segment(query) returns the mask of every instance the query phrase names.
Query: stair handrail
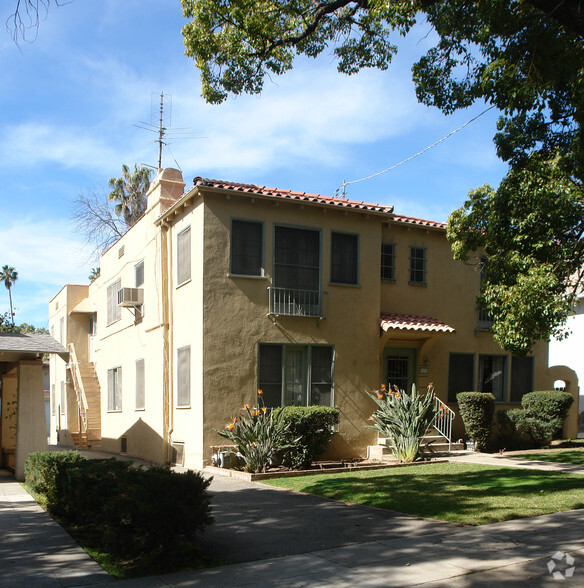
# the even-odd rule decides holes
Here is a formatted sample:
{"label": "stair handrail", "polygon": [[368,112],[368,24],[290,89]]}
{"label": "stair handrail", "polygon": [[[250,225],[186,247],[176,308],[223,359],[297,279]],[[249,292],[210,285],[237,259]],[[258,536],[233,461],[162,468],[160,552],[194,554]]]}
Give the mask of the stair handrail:
{"label": "stair handrail", "polygon": [[84,387],[78,360],[76,354],[74,343],[68,343],[69,354],[70,352],[68,367],[72,376],[73,386],[76,393],[77,401],[80,411],[84,431],[87,435],[88,429],[88,423],[87,412],[89,407]]}
{"label": "stair handrail", "polygon": [[451,409],[441,400],[435,395],[434,396],[435,417],[433,423],[433,427],[437,430],[440,435],[448,440],[448,451],[452,450],[451,449],[452,427],[452,423],[455,417],[455,412]]}

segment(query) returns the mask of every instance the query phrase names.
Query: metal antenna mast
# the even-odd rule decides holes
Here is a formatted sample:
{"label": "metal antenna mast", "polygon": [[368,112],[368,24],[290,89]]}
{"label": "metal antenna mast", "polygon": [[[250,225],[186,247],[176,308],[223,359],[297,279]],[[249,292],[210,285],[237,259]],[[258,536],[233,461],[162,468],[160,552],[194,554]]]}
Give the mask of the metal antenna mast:
{"label": "metal antenna mast", "polygon": [[[193,133],[186,128],[180,129],[171,129],[172,95],[165,95],[164,92],[156,93],[153,92],[151,96],[151,123],[146,123],[141,121],[134,126],[156,134],[157,138],[153,142],[158,144],[158,171],[162,170],[162,156],[163,146],[169,146],[168,139],[175,141],[180,139],[195,138],[207,138],[205,137],[195,137]],[[153,169],[155,167],[147,164],[140,164]],[[176,165],[180,168],[175,158]],[[153,124],[156,119],[157,124]]]}
{"label": "metal antenna mast", "polygon": [[[158,170],[162,169],[161,163],[162,161],[162,151],[163,145],[167,145],[164,141],[165,132],[167,131],[167,127],[164,126],[164,93],[161,91],[160,98],[159,120],[158,137],[157,143],[159,147],[158,156]],[[168,109],[168,123],[170,127],[172,101],[172,96],[167,96],[167,98],[170,102]]]}

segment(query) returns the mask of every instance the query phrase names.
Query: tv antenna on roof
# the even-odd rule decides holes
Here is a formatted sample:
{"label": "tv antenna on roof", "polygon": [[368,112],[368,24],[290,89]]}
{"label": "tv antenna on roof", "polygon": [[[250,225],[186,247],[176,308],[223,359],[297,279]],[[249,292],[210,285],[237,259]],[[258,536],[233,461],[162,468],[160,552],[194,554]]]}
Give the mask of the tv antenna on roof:
{"label": "tv antenna on roof", "polygon": [[[188,128],[176,129],[171,129],[172,101],[172,96],[163,92],[157,93],[153,92],[151,96],[151,123],[146,123],[141,121],[135,126],[144,130],[151,132],[156,133],[157,137],[153,142],[158,143],[158,170],[162,170],[162,156],[163,146],[169,146],[168,139],[174,140],[190,138],[206,138],[204,137],[194,137],[192,132]],[[180,168],[179,164],[173,156],[176,165]],[[180,137],[176,135],[184,135],[186,136]],[[154,122],[157,118],[157,125]]]}

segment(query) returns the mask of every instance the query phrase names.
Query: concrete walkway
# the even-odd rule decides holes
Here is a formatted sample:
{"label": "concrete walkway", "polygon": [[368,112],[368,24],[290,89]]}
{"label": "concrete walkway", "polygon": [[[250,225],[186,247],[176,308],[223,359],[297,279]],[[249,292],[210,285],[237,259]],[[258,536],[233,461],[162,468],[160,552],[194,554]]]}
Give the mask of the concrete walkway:
{"label": "concrete walkway", "polygon": [[[205,549],[223,559],[240,563],[210,569],[118,582],[108,576],[48,517],[13,479],[0,475],[0,586],[84,586],[107,583],[130,587],[245,586],[271,587],[276,586],[440,586],[456,588],[499,585],[516,586],[584,586],[584,509],[476,527],[467,527],[371,508],[346,505],[317,497],[293,493],[229,478],[216,478],[210,486],[215,522],[201,538]],[[562,579],[555,579],[549,570],[550,566]],[[472,454],[459,459],[478,459]]]}

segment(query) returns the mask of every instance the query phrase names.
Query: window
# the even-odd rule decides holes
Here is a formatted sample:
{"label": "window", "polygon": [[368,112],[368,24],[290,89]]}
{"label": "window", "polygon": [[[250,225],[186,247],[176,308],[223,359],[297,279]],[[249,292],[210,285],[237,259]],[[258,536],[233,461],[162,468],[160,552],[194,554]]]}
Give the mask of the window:
{"label": "window", "polygon": [[60,385],[60,412],[63,416],[65,414],[66,406],[66,393],[65,382],[61,380]]}
{"label": "window", "polygon": [[121,318],[121,309],[118,305],[118,292],[121,288],[121,278],[116,281],[107,288],[107,326],[115,322]]}
{"label": "window", "polygon": [[350,284],[354,285],[358,284],[358,262],[359,236],[354,234],[339,233],[333,232],[331,236],[331,282],[341,284]]}
{"label": "window", "polygon": [[190,407],[190,360],[191,356],[190,349],[190,345],[182,348],[178,349],[177,354],[177,407]]}
{"label": "window", "polygon": [[409,284],[426,285],[426,249],[422,247],[412,247],[410,249],[410,277]]}
{"label": "window", "polygon": [[478,380],[478,391],[483,392],[492,393],[497,401],[502,401],[506,400],[505,394],[506,384],[506,362],[507,358],[505,356],[479,355]]}
{"label": "window", "polygon": [[332,406],[333,400],[333,346],[310,346],[288,345],[260,344],[259,353],[258,387],[262,389],[265,406],[272,407],[294,405],[300,406],[313,405],[323,405]]}
{"label": "window", "polygon": [[261,222],[237,220],[232,220],[231,233],[231,265],[230,272],[235,275],[258,276],[263,276],[263,227]]}
{"label": "window", "polygon": [[135,410],[145,410],[145,366],[144,359],[140,359],[136,361],[136,385]]}
{"label": "window", "polygon": [[122,367],[117,367],[112,369],[108,370],[108,411],[113,412],[122,411]]}
{"label": "window", "polygon": [[381,250],[381,279],[385,281],[395,281],[395,243],[382,243]]}
{"label": "window", "polygon": [[191,232],[190,227],[187,228],[177,235],[177,284],[180,285],[190,280],[191,278]]}
{"label": "window", "polygon": [[311,290],[316,291],[320,289],[320,231],[305,229],[275,226],[274,278],[274,285],[281,288]]}
{"label": "window", "polygon": [[[489,329],[493,324],[493,318],[482,305],[479,305],[478,312],[478,329]],[[481,257],[481,261],[479,277],[479,291],[482,295],[483,291],[483,286],[484,274],[487,261],[487,257]]]}
{"label": "window", "polygon": [[457,402],[456,395],[461,392],[474,391],[474,354],[463,354],[451,353],[449,360],[448,391],[448,402]]}
{"label": "window", "polygon": [[50,401],[51,407],[51,414],[54,416],[56,413],[56,403],[55,388],[55,384],[51,384],[51,397]]}
{"label": "window", "polygon": [[135,267],[135,287],[137,288],[144,285],[144,262],[143,260],[136,264]]}
{"label": "window", "polygon": [[534,390],[534,357],[512,357],[511,364],[511,375],[510,402],[521,402],[523,395]]}
{"label": "window", "polygon": [[61,316],[59,326],[60,324],[60,330],[59,341],[63,346],[64,342],[64,318],[62,317]]}

